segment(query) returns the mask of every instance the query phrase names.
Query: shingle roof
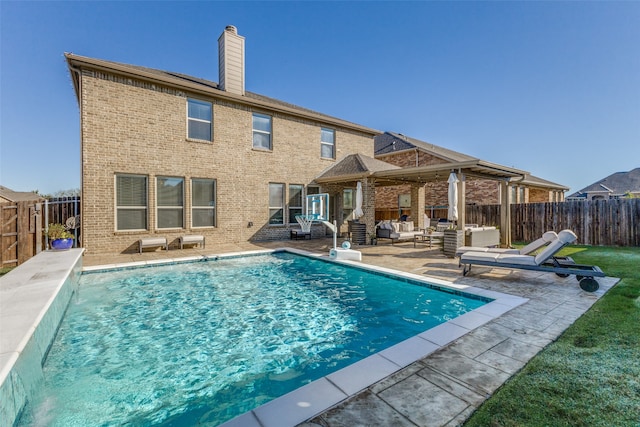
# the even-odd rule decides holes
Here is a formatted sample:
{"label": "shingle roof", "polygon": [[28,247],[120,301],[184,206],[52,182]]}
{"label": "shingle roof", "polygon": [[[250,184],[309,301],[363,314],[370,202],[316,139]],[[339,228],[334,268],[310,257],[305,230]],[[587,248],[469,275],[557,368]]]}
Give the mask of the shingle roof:
{"label": "shingle roof", "polygon": [[[381,133],[374,129],[305,108],[273,98],[247,91],[243,96],[230,93],[219,89],[219,83],[181,73],[167,71],[141,66],[86,57],[69,53],[65,53],[66,58],[72,71],[74,67],[84,67],[98,69],[103,69],[116,73],[130,75],[147,80],[157,80],[169,86],[182,86],[194,91],[201,91],[212,96],[226,98],[247,104],[253,104],[261,107],[298,115],[344,127],[353,129],[373,135]],[[78,87],[75,81],[76,91]]]}
{"label": "shingle roof", "polygon": [[375,172],[382,171],[400,169],[400,167],[357,153],[359,154],[354,154],[348,155],[334,165],[330,167],[318,176],[315,180],[325,180],[334,178],[361,177],[368,176]]}
{"label": "shingle roof", "polygon": [[418,148],[430,153],[445,160],[452,162],[461,162],[479,160],[478,158],[474,157],[439,146],[413,138],[407,136],[402,134],[391,132],[386,132],[374,137],[375,147],[375,155],[379,156]]}
{"label": "shingle roof", "polygon": [[30,201],[44,199],[36,193],[32,192],[20,192],[14,191],[4,186],[0,185],[0,197],[8,200],[13,202],[26,201]]}
{"label": "shingle roof", "polygon": [[614,195],[623,195],[628,192],[635,193],[640,193],[640,167],[627,172],[617,172],[586,187],[567,197],[576,198],[583,197],[588,193],[608,193]]}
{"label": "shingle roof", "polygon": [[[426,142],[398,133],[390,132],[386,132],[374,137],[375,147],[375,156],[382,156],[401,152],[407,150],[413,150],[417,148],[451,163],[460,162],[477,161],[482,160],[475,157]],[[547,188],[552,188],[567,191],[568,187],[529,174],[520,182],[526,185]]]}
{"label": "shingle roof", "polygon": [[523,184],[534,187],[554,188],[560,190],[566,191],[569,190],[569,187],[546,180],[533,175],[528,175],[520,182]]}

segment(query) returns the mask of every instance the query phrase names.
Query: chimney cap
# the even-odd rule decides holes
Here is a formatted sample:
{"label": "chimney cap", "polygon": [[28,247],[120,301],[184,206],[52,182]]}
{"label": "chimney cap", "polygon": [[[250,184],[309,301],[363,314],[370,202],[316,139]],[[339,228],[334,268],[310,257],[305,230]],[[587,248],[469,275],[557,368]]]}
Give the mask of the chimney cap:
{"label": "chimney cap", "polygon": [[228,31],[234,33],[232,34],[237,34],[237,28],[235,26],[231,25],[227,25],[225,28],[225,31]]}

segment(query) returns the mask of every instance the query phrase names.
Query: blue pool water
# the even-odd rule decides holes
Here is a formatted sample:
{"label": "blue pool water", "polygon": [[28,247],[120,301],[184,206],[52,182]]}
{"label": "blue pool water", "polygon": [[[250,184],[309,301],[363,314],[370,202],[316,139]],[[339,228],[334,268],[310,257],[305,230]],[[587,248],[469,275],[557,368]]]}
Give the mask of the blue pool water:
{"label": "blue pool water", "polygon": [[82,275],[78,294],[73,298],[44,365],[44,384],[39,394],[25,409],[19,425],[73,426],[133,425],[137,426],[219,424],[312,381],[485,304],[485,301],[445,292],[414,282],[284,252],[271,254]]}

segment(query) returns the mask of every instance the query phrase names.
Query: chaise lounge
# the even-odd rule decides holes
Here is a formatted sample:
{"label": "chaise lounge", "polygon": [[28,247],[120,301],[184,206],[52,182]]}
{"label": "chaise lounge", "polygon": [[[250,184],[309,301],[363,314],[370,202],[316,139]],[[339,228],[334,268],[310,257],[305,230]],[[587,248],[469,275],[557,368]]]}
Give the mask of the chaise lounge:
{"label": "chaise lounge", "polygon": [[547,231],[539,238],[520,249],[497,248],[493,247],[462,246],[456,249],[456,257],[460,257],[463,253],[470,252],[486,252],[493,253],[512,254],[529,255],[546,245],[552,242],[558,238],[558,235],[553,231]]}
{"label": "chaise lounge", "polygon": [[460,263],[463,267],[463,275],[466,276],[470,271],[472,265],[480,265],[501,268],[530,270],[554,273],[561,277],[566,277],[570,275],[575,275],[582,289],[588,292],[594,292],[600,287],[595,277],[604,277],[605,275],[599,267],[593,266],[576,264],[570,257],[555,257],[555,254],[568,244],[575,242],[577,236],[570,230],[564,230],[558,233],[557,239],[553,241],[541,252],[537,256],[507,253],[483,252],[465,252],[460,257]]}

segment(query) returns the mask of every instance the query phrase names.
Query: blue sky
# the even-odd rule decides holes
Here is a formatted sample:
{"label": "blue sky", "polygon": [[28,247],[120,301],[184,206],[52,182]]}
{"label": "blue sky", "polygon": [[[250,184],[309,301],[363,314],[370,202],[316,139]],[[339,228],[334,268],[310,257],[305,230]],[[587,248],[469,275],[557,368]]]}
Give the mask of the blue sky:
{"label": "blue sky", "polygon": [[394,131],[493,162],[526,170],[537,176],[569,186],[572,193],[614,172],[631,170],[640,164],[640,2],[175,2],[33,2],[0,1],[0,184],[16,190],[50,193],[80,186],[79,112],[63,52],[173,71],[217,81],[217,39],[227,24],[235,25],[246,40],[246,89],[383,131]]}

